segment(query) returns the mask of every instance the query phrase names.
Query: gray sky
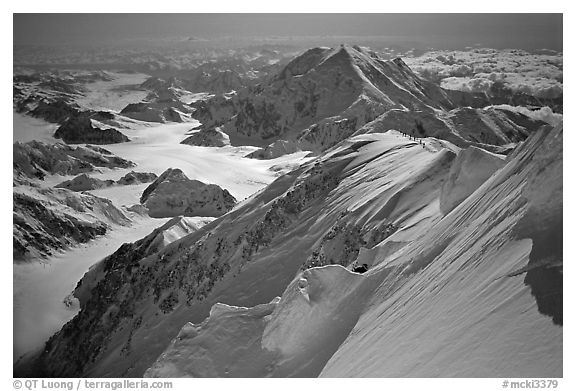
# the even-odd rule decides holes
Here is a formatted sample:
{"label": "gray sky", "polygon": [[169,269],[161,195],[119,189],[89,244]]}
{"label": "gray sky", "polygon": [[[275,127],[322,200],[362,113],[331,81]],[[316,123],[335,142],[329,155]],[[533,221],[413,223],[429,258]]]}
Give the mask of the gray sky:
{"label": "gray sky", "polygon": [[543,48],[562,50],[562,14],[14,14],[14,44],[103,44],[132,39],[155,39],[173,36],[195,36],[209,38],[225,36],[313,36],[328,35],[351,36],[401,36],[405,39],[455,42],[459,46],[478,44],[499,48],[504,47],[532,49]]}

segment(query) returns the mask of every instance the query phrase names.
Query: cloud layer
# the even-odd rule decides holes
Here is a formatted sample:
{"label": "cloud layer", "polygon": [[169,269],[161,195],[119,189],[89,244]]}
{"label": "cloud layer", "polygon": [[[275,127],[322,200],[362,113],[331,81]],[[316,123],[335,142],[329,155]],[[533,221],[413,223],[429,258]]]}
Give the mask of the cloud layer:
{"label": "cloud layer", "polygon": [[523,114],[531,118],[536,120],[540,120],[548,123],[552,125],[556,125],[560,123],[563,118],[562,114],[555,113],[548,107],[542,107],[536,110],[531,110],[525,107],[521,106],[499,105],[493,105],[494,108],[506,110],[518,113]]}
{"label": "cloud layer", "polygon": [[486,92],[501,85],[515,92],[522,92],[538,98],[552,99],[561,97],[563,93],[563,53],[532,54],[523,50],[511,49],[502,50],[488,49],[472,49],[468,51],[431,51],[419,57],[406,58],[406,62],[417,72],[427,79],[435,81],[445,88],[473,92]]}

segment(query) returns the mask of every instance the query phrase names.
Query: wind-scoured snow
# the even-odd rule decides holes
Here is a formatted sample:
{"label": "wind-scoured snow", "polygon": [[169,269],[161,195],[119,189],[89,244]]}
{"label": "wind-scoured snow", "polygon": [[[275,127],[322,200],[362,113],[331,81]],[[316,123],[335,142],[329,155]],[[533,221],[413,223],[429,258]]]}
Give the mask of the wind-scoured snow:
{"label": "wind-scoured snow", "polygon": [[503,167],[505,163],[504,156],[493,154],[482,149],[473,146],[460,151],[451,168],[447,179],[443,185],[440,200],[440,207],[444,215],[448,213],[471,194],[497,170]]}
{"label": "wind-scoured snow", "polygon": [[350,271],[339,265],[331,265],[318,268],[309,269],[291,283],[282,296],[269,303],[250,308],[230,306],[218,303],[212,307],[209,318],[200,325],[186,324],[168,349],[144,375],[150,377],[302,377],[317,376],[326,360],[333,354],[355,324],[363,307],[364,297],[371,286],[362,275]]}
{"label": "wind-scoured snow", "polygon": [[[543,238],[561,243],[562,132],[561,128],[541,130],[511,155],[505,165],[444,218],[422,222],[428,229],[385,254],[374,252],[371,270],[361,276],[338,266],[329,266],[305,270],[290,283],[277,302],[234,311],[221,304],[215,305],[208,319],[199,326],[187,325],[148,371],[146,376],[316,376],[337,377],[562,377],[561,286],[550,285],[550,274],[535,280],[531,273],[561,273],[561,251],[546,248]],[[399,235],[394,234],[380,242],[379,247],[400,240]],[[242,352],[241,347],[248,338],[250,349]],[[257,327],[242,320],[248,314]],[[230,356],[223,355],[224,348],[235,353]],[[541,226],[535,227],[535,218],[541,219]],[[356,158],[347,168],[360,162]],[[365,149],[362,157],[370,156]]]}
{"label": "wind-scoured snow", "polygon": [[390,256],[374,273],[382,276],[380,286],[370,300],[372,304],[362,316],[350,336],[326,365],[321,376],[336,377],[362,376],[417,377],[441,376],[446,377],[562,377],[562,371],[562,312],[562,126],[552,130],[540,130],[507,161],[506,166],[493,176],[419,240]]}

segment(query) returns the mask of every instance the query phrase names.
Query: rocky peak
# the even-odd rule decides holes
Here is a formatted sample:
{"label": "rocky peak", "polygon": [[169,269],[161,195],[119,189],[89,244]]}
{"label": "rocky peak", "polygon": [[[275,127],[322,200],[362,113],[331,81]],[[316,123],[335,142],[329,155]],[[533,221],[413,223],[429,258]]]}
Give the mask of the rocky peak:
{"label": "rocky peak", "polygon": [[73,144],[90,143],[95,144],[110,144],[130,141],[129,138],[117,130],[112,128],[104,129],[95,126],[90,115],[83,113],[82,114],[70,117],[55,131],[54,138],[61,139],[66,143]]}
{"label": "rocky peak", "polygon": [[232,209],[236,202],[235,198],[226,190],[214,184],[206,184],[197,180],[190,180],[179,168],[169,168],[156,179],[143,193],[140,202],[145,205],[151,217],[172,217],[181,215],[188,216],[218,217]]}
{"label": "rocky peak", "polygon": [[189,180],[187,176],[178,168],[169,168],[163,172],[150,186],[145,189],[140,199],[140,203],[145,203],[150,195],[161,183],[165,181],[172,182],[180,182],[184,181]]}
{"label": "rocky peak", "polygon": [[308,50],[291,61],[285,66],[278,76],[279,81],[295,76],[303,75],[313,68],[326,58],[326,55],[330,53],[333,49],[322,47],[316,47]]}

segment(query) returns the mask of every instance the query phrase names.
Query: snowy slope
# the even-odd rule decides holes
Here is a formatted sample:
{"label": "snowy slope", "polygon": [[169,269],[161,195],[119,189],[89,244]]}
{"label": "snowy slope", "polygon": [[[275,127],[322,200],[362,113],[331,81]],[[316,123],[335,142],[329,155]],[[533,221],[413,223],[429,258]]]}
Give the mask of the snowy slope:
{"label": "snowy slope", "polygon": [[55,143],[59,141],[52,136],[58,125],[49,123],[41,119],[31,117],[14,111],[13,114],[13,142],[20,142],[24,143],[29,141],[36,140],[42,141],[48,143]]}
{"label": "snowy slope", "polygon": [[370,306],[347,339],[323,370],[322,376],[415,376],[562,377],[562,301],[562,125],[552,131],[540,131],[516,152],[502,169],[434,227],[426,236],[385,260],[374,275],[381,274],[381,282],[370,301]]}
{"label": "snowy slope", "polygon": [[470,147],[460,152],[451,168],[447,179],[443,185],[440,200],[440,207],[443,213],[447,214],[470,195],[496,171],[504,166],[504,156],[493,154],[477,147]]}
{"label": "snowy slope", "polygon": [[[428,223],[426,232],[384,258],[374,251],[373,268],[362,276],[338,266],[328,266],[306,270],[289,285],[280,299],[259,307],[237,309],[221,304],[214,306],[208,319],[199,326],[188,324],[148,371],[146,376],[298,376],[359,377],[483,377],[562,377],[562,236],[562,130],[560,126],[552,131],[542,130],[516,151],[507,164],[443,219]],[[378,245],[383,247],[394,240],[393,234]],[[235,353],[226,356],[222,349]]]}
{"label": "snowy slope", "polygon": [[[396,132],[367,135],[352,139],[326,154],[321,160],[308,163],[301,168],[279,178],[265,189],[232,211],[193,234],[173,243],[157,254],[143,258],[141,253],[119,253],[105,261],[110,274],[91,296],[90,305],[49,342],[48,349],[38,363],[47,374],[84,374],[94,376],[141,376],[183,326],[190,321],[197,323],[206,318],[212,305],[219,301],[236,306],[251,306],[267,302],[280,295],[305,263],[340,263],[348,265],[363,246],[372,246],[390,233],[386,229],[392,223],[396,228],[393,235],[401,240],[411,240],[424,234],[429,223],[441,219],[438,201],[441,186],[456,154],[431,138],[424,147]],[[114,307],[119,315],[113,323],[102,320],[102,316]],[[329,249],[333,235],[343,238],[345,245]],[[166,300],[173,303],[171,310],[164,314],[158,306]],[[332,258],[321,259],[315,256],[323,248]],[[89,335],[108,335],[106,341],[92,340]],[[69,338],[84,341],[80,350]],[[131,280],[129,297],[123,287]]]}

